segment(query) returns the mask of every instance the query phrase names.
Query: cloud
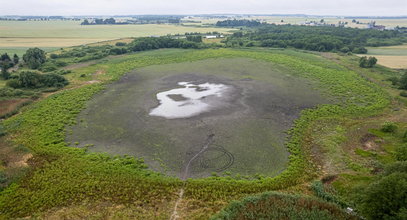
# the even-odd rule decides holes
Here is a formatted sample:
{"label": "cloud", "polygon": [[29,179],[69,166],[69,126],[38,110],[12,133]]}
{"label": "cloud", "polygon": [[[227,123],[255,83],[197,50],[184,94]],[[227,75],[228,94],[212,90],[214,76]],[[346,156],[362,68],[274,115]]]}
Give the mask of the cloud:
{"label": "cloud", "polygon": [[133,0],[66,0],[62,1],[48,0],[6,0],[1,4],[0,15],[90,15],[159,14],[192,14],[237,13],[292,14],[297,13],[304,14],[327,15],[355,15],[384,16],[407,15],[407,1],[403,0],[344,0],[338,1],[316,0],[287,0],[283,1],[279,0],[194,0]]}

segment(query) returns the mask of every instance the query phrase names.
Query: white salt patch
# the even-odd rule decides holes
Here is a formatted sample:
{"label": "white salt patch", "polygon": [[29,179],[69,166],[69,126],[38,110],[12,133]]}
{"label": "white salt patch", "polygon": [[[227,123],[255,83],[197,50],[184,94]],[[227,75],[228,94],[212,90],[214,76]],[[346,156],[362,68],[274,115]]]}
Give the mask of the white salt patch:
{"label": "white salt patch", "polygon": [[[221,84],[214,84],[210,83],[198,84],[198,85],[187,82],[180,82],[177,84],[185,88],[178,88],[158,93],[156,96],[160,103],[160,105],[150,111],[149,115],[156,116],[160,116],[169,119],[182,118],[186,118],[198,115],[204,112],[207,112],[214,108],[214,102],[206,101],[209,99],[219,99],[222,95],[229,87],[225,85]],[[169,97],[172,95],[181,95],[183,98],[183,100],[176,101]]]}

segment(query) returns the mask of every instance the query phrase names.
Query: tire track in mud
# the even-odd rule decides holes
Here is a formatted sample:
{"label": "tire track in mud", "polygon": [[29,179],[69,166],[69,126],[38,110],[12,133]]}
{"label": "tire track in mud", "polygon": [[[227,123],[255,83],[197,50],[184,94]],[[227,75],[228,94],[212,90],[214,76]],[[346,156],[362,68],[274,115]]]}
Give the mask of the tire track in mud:
{"label": "tire track in mud", "polygon": [[[192,157],[188,162],[185,168],[181,178],[184,182],[188,177],[189,169],[191,165],[192,162],[196,159],[204,152],[205,152],[212,143],[215,135],[213,133],[209,135],[208,135],[207,139],[205,143],[199,152]],[[170,217],[170,220],[175,220],[180,218],[180,216],[178,214],[178,207],[182,200],[183,199],[185,184],[184,185],[180,190],[178,198],[176,202],[172,213]]]}

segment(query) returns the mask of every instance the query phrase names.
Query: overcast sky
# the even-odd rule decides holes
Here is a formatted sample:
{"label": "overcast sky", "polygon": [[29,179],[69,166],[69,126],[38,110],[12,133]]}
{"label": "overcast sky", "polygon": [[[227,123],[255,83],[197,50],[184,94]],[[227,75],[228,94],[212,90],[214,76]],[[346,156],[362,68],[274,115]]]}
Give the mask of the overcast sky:
{"label": "overcast sky", "polygon": [[0,0],[0,15],[124,15],[147,14],[201,14],[234,13],[241,14],[245,13],[256,14],[301,14],[324,15],[343,15],[366,16],[394,16],[407,15],[407,0]]}

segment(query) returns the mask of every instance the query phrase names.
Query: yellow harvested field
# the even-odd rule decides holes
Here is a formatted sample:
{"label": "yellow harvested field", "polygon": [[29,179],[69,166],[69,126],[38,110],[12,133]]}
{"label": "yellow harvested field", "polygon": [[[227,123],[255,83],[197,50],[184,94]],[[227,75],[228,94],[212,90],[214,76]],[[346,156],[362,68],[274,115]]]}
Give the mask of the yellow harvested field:
{"label": "yellow harvested field", "polygon": [[400,69],[407,69],[407,56],[379,56],[375,55],[375,56],[378,60],[378,64],[391,68]]}

